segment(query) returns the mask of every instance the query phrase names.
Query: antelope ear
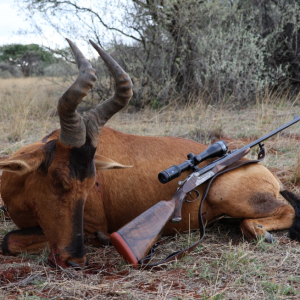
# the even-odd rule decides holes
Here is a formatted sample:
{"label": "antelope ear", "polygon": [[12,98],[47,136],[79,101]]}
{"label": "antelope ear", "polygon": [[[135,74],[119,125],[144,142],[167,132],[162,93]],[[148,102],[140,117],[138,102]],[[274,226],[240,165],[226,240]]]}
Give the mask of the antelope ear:
{"label": "antelope ear", "polygon": [[38,150],[29,153],[25,153],[17,155],[7,159],[0,161],[0,170],[9,171],[9,172],[13,172],[19,175],[23,175],[29,172],[34,171],[40,166],[44,158],[43,152]]}
{"label": "antelope ear", "polygon": [[123,165],[118,163],[111,159],[101,155],[98,155],[96,154],[94,159],[96,168],[98,170],[112,169],[116,169],[131,168],[132,166],[127,165]]}

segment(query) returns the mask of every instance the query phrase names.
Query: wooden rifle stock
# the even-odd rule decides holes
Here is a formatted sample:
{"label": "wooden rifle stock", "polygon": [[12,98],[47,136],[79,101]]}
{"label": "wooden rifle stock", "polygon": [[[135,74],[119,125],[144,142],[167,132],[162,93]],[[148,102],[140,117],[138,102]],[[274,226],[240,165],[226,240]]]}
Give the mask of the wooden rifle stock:
{"label": "wooden rifle stock", "polygon": [[161,235],[163,230],[167,224],[172,218],[175,212],[181,211],[182,204],[186,195],[180,188],[174,195],[170,201],[161,201],[156,204],[129,223],[124,226],[119,230],[110,235],[110,241],[119,253],[125,260],[129,264],[131,264],[136,269],[140,266],[139,261],[147,256],[150,251]]}

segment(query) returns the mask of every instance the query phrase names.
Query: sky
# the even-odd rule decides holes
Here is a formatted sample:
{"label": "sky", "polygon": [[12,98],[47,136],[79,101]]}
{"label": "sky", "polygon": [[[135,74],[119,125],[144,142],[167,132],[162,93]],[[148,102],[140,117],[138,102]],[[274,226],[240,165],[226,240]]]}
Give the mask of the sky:
{"label": "sky", "polygon": [[[30,31],[31,29],[29,21],[26,21],[26,17],[24,13],[18,11],[18,8],[14,2],[14,0],[0,0],[0,46],[5,44],[18,43],[26,44],[33,43],[49,46],[48,40],[52,40],[52,43],[62,45],[60,46],[65,47],[66,45],[62,38],[57,34],[56,34],[49,28],[44,28],[44,32],[43,35],[31,34],[25,36],[23,35],[19,35],[18,32],[20,30],[25,30]],[[47,41],[46,37],[47,36]]]}
{"label": "sky", "polygon": [[[45,22],[38,22],[38,19],[35,19],[39,26],[42,26],[43,33],[39,34],[35,31],[34,35],[29,33],[33,31],[30,20],[26,20],[26,15],[24,12],[20,11],[14,0],[0,0],[0,46],[4,45],[17,43],[22,44],[27,44],[34,43],[54,49],[59,49],[68,47],[68,44],[64,38],[64,37],[57,33],[51,26],[41,25],[42,23],[45,24]],[[97,56],[97,54],[87,41],[74,40],[74,41],[88,59]],[[90,0],[80,0],[84,3],[94,3]],[[30,32],[25,35],[18,32],[21,31],[25,31]],[[105,38],[109,37],[111,33],[106,33]],[[99,2],[105,5],[103,2]]]}

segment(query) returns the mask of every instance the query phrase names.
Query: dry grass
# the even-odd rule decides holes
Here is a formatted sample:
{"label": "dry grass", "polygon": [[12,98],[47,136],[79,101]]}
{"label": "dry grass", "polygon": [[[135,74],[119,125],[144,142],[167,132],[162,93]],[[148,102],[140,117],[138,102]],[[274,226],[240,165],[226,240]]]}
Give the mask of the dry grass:
{"label": "dry grass", "polygon": [[[253,242],[245,241],[237,227],[216,223],[207,229],[207,233],[201,245],[192,253],[180,261],[171,264],[161,271],[137,271],[128,267],[112,247],[96,248],[88,246],[87,251],[90,267],[82,271],[54,269],[46,265],[47,252],[40,255],[29,255],[25,253],[17,257],[0,256],[0,299],[125,299],[300,299],[299,259],[300,245],[288,238],[287,231],[273,232],[278,241],[274,244],[267,244],[262,241]],[[240,147],[291,120],[295,113],[300,111],[297,101],[293,103],[287,100],[266,98],[257,100],[257,104],[244,110],[225,109],[220,106],[206,106],[200,99],[197,105],[178,106],[174,104],[158,111],[149,109],[136,113],[123,112],[113,117],[108,125],[125,132],[143,135],[170,135],[191,138],[207,144],[219,139],[224,139],[231,148]],[[53,84],[48,80],[26,79],[0,81],[0,154],[10,154],[23,145],[38,139],[58,127],[58,119],[50,114],[56,105],[59,94],[53,91]],[[278,175],[291,190],[300,193],[299,123],[266,142],[268,154],[264,164]],[[186,246],[197,238],[198,231],[161,239],[161,256]],[[0,224],[0,241],[11,230],[15,228],[12,222],[2,216]],[[250,156],[255,156],[254,149]]]}
{"label": "dry grass", "polygon": [[13,153],[19,148],[26,144],[36,141],[50,132],[59,127],[59,121],[57,117],[54,117],[56,112],[57,101],[62,94],[70,85],[71,79],[59,78],[29,78],[7,79],[0,79],[0,154],[4,155]]}
{"label": "dry grass", "polygon": [[10,79],[0,80],[0,125],[1,147],[1,154],[10,154],[25,144],[35,141],[48,132],[58,126],[57,120],[49,117],[51,110],[55,108],[58,97],[58,95],[53,87],[53,83],[49,80],[36,78],[20,78],[18,79]]}

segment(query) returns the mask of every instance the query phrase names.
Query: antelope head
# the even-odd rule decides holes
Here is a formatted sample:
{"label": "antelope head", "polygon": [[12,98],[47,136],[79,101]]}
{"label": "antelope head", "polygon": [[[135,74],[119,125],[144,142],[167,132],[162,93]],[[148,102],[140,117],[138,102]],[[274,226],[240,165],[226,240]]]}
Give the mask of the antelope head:
{"label": "antelope head", "polygon": [[[115,80],[115,92],[112,97],[98,105],[86,117],[81,117],[76,110],[78,105],[87,94],[96,80],[94,69],[75,44],[67,40],[74,54],[79,70],[79,75],[75,81],[59,99],[57,109],[60,121],[60,132],[55,137],[50,135],[48,140],[22,148],[11,157],[0,163],[0,169],[10,172],[8,176],[17,176],[18,188],[19,192],[13,192],[11,188],[8,195],[3,195],[4,201],[10,197],[15,197],[20,199],[13,199],[14,203],[25,203],[29,218],[20,218],[14,205],[8,205],[10,214],[16,225],[22,228],[27,227],[40,226],[55,252],[58,259],[72,266],[82,266],[86,264],[83,230],[83,217],[84,205],[88,194],[95,181],[95,169],[121,168],[126,167],[110,159],[95,154],[100,133],[105,123],[116,113],[126,106],[132,95],[132,84],[130,78],[118,64],[94,42],[90,41],[106,64]],[[24,190],[20,194],[20,189]]]}

